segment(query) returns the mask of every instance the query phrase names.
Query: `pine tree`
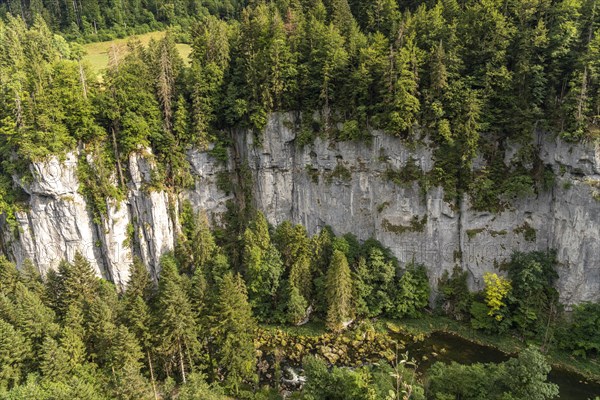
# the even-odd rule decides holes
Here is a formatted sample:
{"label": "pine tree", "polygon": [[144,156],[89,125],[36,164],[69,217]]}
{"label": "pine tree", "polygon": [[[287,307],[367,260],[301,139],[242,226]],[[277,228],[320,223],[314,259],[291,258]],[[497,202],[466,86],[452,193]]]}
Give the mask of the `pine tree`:
{"label": "pine tree", "polygon": [[352,302],[352,283],[351,272],[345,254],[338,250],[334,250],[330,266],[326,278],[326,295],[328,303],[326,322],[329,328],[334,331],[341,331],[346,323],[353,317]]}
{"label": "pine tree", "polygon": [[256,324],[252,315],[252,311],[249,304],[245,286],[241,277],[229,273],[223,278],[215,304],[212,319],[212,327],[211,331],[213,339],[211,346],[216,364],[212,373],[223,375],[225,387],[236,395],[244,382],[253,383],[256,378],[255,369],[256,357],[254,345],[254,339]]}

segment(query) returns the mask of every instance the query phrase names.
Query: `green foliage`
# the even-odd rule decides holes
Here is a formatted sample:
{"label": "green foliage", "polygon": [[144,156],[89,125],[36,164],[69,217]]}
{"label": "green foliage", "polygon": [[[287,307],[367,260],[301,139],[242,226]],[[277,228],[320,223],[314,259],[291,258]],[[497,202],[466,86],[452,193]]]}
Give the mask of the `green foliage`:
{"label": "green foliage", "polygon": [[405,186],[415,181],[420,182],[424,179],[424,173],[421,168],[417,165],[416,160],[411,157],[401,169],[396,170],[389,168],[385,171],[384,176],[385,179],[394,183],[400,186]]}
{"label": "green foliage", "polygon": [[246,286],[239,275],[235,276],[231,273],[227,273],[221,282],[211,318],[211,335],[215,337],[212,349],[216,363],[212,372],[215,376],[218,372],[224,379],[224,385],[231,393],[238,394],[244,383],[252,383],[256,380],[255,369],[256,355],[253,340],[255,328],[255,323],[248,300]]}
{"label": "green foliage", "polygon": [[547,382],[547,376],[550,371],[550,367],[542,354],[534,348],[530,347],[521,352],[518,357],[499,364],[482,364],[478,363],[468,366],[455,363],[448,365],[440,363],[434,364],[430,370],[427,390],[430,397],[437,399],[450,399],[459,398],[468,400],[509,399],[521,400],[532,399],[540,400],[556,398],[558,391],[558,386]]}
{"label": "green foliage", "polygon": [[345,255],[340,250],[334,250],[330,266],[327,272],[325,287],[326,293],[326,298],[328,299],[327,312],[327,326],[334,331],[341,331],[346,323],[350,321],[354,315],[354,311],[352,305],[352,285],[351,272]]}
{"label": "green foliage", "polygon": [[12,387],[20,382],[23,372],[22,370],[27,356],[30,351],[29,345],[22,333],[17,330],[10,324],[0,319],[0,364],[2,367],[0,375],[0,387]]}
{"label": "green foliage", "polygon": [[272,243],[268,230],[268,224],[263,214],[259,212],[254,220],[246,230],[244,234],[244,248],[243,259],[246,270],[246,280],[248,283],[248,289],[250,301],[256,314],[259,319],[267,319],[280,285],[280,281],[283,270],[283,263],[279,252]]}
{"label": "green foliage", "polygon": [[225,400],[229,398],[225,396],[218,390],[212,387],[205,380],[203,376],[197,373],[195,373],[190,375],[188,380],[185,385],[182,386],[177,395],[177,399],[184,400]]}
{"label": "green foliage", "polygon": [[513,287],[510,299],[514,323],[517,329],[524,334],[530,334],[541,331],[546,328],[548,320],[554,318],[558,307],[558,293],[554,286],[558,276],[556,269],[556,255],[552,252],[542,252],[522,253],[516,252],[512,257],[506,268]]}
{"label": "green foliage", "polygon": [[183,382],[186,380],[186,366],[189,361],[190,354],[195,351],[197,325],[189,299],[184,289],[182,278],[179,274],[174,258],[170,255],[164,255],[161,259],[161,270],[156,302],[156,309],[159,321],[157,342],[159,352],[165,355],[166,365],[167,370],[178,369]]}
{"label": "green foliage", "polygon": [[469,290],[467,282],[468,272],[462,270],[458,267],[455,267],[450,275],[446,270],[442,275],[438,283],[438,296],[436,299],[436,305],[441,311],[457,320],[466,320],[469,316],[469,311],[472,299],[472,296]]}
{"label": "green foliage", "polygon": [[423,217],[415,216],[413,217],[408,226],[404,225],[395,225],[385,218],[382,221],[382,228],[389,232],[394,233],[399,235],[408,232],[423,232],[427,223],[427,215],[421,216]]}
{"label": "green foliage", "polygon": [[[301,398],[308,400],[322,400],[326,399],[337,400],[348,399],[357,400],[380,399],[401,399],[409,393],[410,398],[415,400],[424,399],[423,389],[414,382],[415,378],[414,374],[410,369],[401,367],[396,372],[388,364],[375,364],[370,367],[363,367],[352,370],[351,369],[335,367],[329,370],[325,361],[312,355],[304,358],[303,365],[307,378],[307,383],[303,389]],[[400,386],[400,382],[405,382],[406,386]],[[398,390],[397,385],[401,387],[402,391]],[[394,378],[398,374],[398,382]]]}
{"label": "green foliage", "polygon": [[494,332],[505,331],[509,329],[514,329],[524,336],[533,336],[543,334],[547,338],[552,336],[552,321],[555,321],[559,313],[558,293],[554,286],[558,276],[556,270],[556,255],[552,252],[537,252],[525,253],[515,252],[503,268],[508,272],[507,278],[499,278],[493,274],[487,275],[486,286],[483,293],[478,296],[471,306],[470,311],[472,316],[471,324],[474,328]]}
{"label": "green foliage", "polygon": [[342,163],[338,162],[335,168],[331,171],[326,174],[326,180],[328,184],[331,184],[334,180],[338,180],[344,182],[349,182],[352,178],[352,174],[351,170]]}
{"label": "green foliage", "polygon": [[354,278],[356,311],[360,316],[373,317],[382,314],[393,308],[392,300],[393,292],[393,285],[396,275],[396,268],[391,260],[386,260],[383,253],[378,247],[371,248],[367,259],[361,257],[357,265]]}
{"label": "green foliage", "polygon": [[77,252],[72,263],[64,261],[59,265],[58,274],[53,278],[48,278],[51,280],[49,289],[52,291],[49,294],[52,306],[61,318],[66,318],[70,308],[73,307],[82,310],[84,306],[87,302],[92,302],[99,287],[99,282],[90,263],[81,253]]}
{"label": "green foliage", "polygon": [[566,323],[561,331],[559,331],[558,340],[559,346],[570,351],[575,355],[585,357],[593,356],[600,352],[600,304],[594,303],[584,303],[574,307],[572,314],[571,320]]}
{"label": "green foliage", "polygon": [[388,313],[397,318],[407,317],[416,317],[428,304],[430,291],[429,282],[426,269],[424,265],[411,262],[405,268],[400,277],[395,285],[396,289],[393,295],[393,304],[392,309]]}

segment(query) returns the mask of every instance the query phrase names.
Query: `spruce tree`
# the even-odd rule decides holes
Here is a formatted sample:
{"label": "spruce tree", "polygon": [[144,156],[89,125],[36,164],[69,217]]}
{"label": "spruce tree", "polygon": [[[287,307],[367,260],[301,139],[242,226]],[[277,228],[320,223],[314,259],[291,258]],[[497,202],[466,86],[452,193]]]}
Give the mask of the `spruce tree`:
{"label": "spruce tree", "polygon": [[255,219],[246,230],[243,237],[244,241],[244,246],[243,259],[246,272],[246,279],[248,283],[248,288],[250,301],[255,311],[260,318],[267,319],[272,309],[274,297],[278,290],[280,283],[280,279],[283,272],[283,266],[279,252],[271,242],[266,219],[262,213],[258,212]]}
{"label": "spruce tree", "polygon": [[352,300],[352,281],[351,272],[345,254],[338,250],[334,250],[330,266],[326,278],[326,295],[328,303],[326,322],[328,327],[334,331],[341,331],[346,323],[353,317]]}
{"label": "spruce tree", "polygon": [[22,333],[17,330],[10,324],[0,318],[0,387],[8,388],[19,383],[22,377],[25,358],[30,357],[31,351],[30,346]]}
{"label": "spruce tree", "polygon": [[285,315],[287,322],[293,325],[296,325],[300,323],[306,318],[307,314],[308,304],[306,300],[300,293],[299,289],[292,284],[286,285],[287,289],[287,299],[286,304]]}
{"label": "spruce tree", "polygon": [[8,261],[4,255],[0,255],[0,293],[1,293],[7,296],[13,293],[16,284],[18,280],[18,273],[16,267],[12,262]]}
{"label": "spruce tree", "polygon": [[[179,371],[182,381],[186,382],[186,369],[192,366],[186,367],[197,342],[197,326],[189,299],[186,292],[182,286],[182,279],[178,272],[176,263],[172,255],[167,254],[161,258],[161,269],[157,299],[157,308],[156,312],[157,326],[156,336],[160,352],[170,359],[175,360],[175,366]],[[170,361],[167,361],[166,370],[171,368]]]}
{"label": "spruce tree", "polygon": [[252,311],[249,304],[245,285],[241,277],[228,272],[223,279],[213,310],[211,331],[213,339],[211,346],[216,364],[212,374],[216,374],[218,369],[223,376],[225,387],[234,394],[238,393],[244,382],[253,383],[256,378],[255,368],[256,360],[256,354],[254,346],[254,339],[256,324],[252,315]]}
{"label": "spruce tree", "polygon": [[45,295],[45,289],[44,282],[37,267],[33,263],[30,259],[26,259],[23,263],[22,268],[20,272],[20,280],[27,289],[31,292],[35,294],[41,299],[43,299]]}
{"label": "spruce tree", "polygon": [[145,399],[149,398],[149,386],[143,377],[140,372],[141,366],[141,359],[145,358],[136,338],[126,327],[121,325],[116,330],[112,339],[111,344],[107,351],[107,369],[111,371],[113,391],[117,398],[122,399]]}
{"label": "spruce tree", "polygon": [[15,290],[14,305],[14,317],[15,325],[23,334],[31,344],[34,352],[34,357],[31,361],[33,366],[37,366],[42,344],[44,340],[47,336],[53,336],[57,334],[59,327],[55,322],[55,314],[49,307],[45,306],[37,294],[28,290],[23,284],[18,283]]}
{"label": "spruce tree", "polygon": [[185,270],[192,272],[199,269],[205,272],[209,263],[215,255],[217,248],[214,237],[212,233],[208,222],[208,218],[205,211],[194,213],[190,205],[184,205],[185,218],[183,224],[183,234],[179,241],[177,251],[177,255]]}
{"label": "spruce tree", "polygon": [[52,277],[51,288],[55,297],[53,305],[59,316],[64,317],[69,307],[72,306],[83,308],[86,301],[92,301],[98,289],[98,280],[89,262],[81,253],[77,252],[72,263],[64,261],[59,265],[58,274],[57,278]]}

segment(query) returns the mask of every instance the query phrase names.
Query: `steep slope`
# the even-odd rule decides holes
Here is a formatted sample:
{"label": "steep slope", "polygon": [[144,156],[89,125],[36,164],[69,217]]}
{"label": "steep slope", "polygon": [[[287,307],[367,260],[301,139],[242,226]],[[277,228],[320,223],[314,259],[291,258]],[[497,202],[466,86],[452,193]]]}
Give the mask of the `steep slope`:
{"label": "steep slope", "polygon": [[[229,173],[244,162],[251,170],[254,203],[273,224],[288,220],[305,225],[312,234],[328,224],[338,233],[354,232],[360,240],[375,237],[392,250],[402,264],[414,260],[425,263],[429,269],[431,282],[435,283],[442,273],[458,264],[470,272],[472,287],[481,287],[483,273],[494,269],[515,251],[556,249],[561,264],[559,286],[562,301],[569,304],[600,299],[600,274],[597,262],[600,258],[600,150],[596,144],[569,144],[539,135],[537,144],[540,160],[554,171],[556,178],[550,190],[515,200],[511,206],[498,213],[473,211],[467,194],[456,204],[445,201],[442,187],[423,187],[418,177],[394,182],[388,171],[404,171],[408,163],[426,175],[434,166],[432,149],[426,144],[408,146],[398,138],[375,132],[371,143],[335,142],[318,138],[311,145],[297,146],[289,115],[272,115],[259,142],[251,132],[237,132],[229,166],[223,166],[206,152],[193,151],[188,154],[196,186],[177,197],[168,193],[149,189],[153,164],[151,152],[147,149],[131,156],[129,164],[130,179],[127,200],[120,204],[109,201],[109,212],[98,225],[90,216],[84,199],[78,192],[75,155],[70,154],[62,164],[56,159],[31,165],[32,183],[17,181],[30,194],[28,211],[18,214],[16,233],[3,223],[4,244],[19,265],[29,257],[44,271],[56,267],[62,258],[71,259],[78,249],[91,260],[98,273],[120,285],[126,281],[133,253],[139,255],[155,275],[160,255],[174,248],[178,229],[177,210],[180,202],[188,199],[196,210],[205,209],[218,224],[226,203],[232,196],[218,189],[218,174]],[[507,164],[519,146],[506,150]]]}

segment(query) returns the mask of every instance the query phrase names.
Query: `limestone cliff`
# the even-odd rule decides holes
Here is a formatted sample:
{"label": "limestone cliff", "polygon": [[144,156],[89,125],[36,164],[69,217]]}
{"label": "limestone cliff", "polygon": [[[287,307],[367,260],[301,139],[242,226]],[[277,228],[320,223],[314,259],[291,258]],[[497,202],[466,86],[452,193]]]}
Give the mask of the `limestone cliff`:
{"label": "limestone cliff", "polygon": [[[177,208],[182,199],[189,200],[196,209],[205,209],[217,224],[231,196],[217,188],[218,174],[232,172],[236,164],[247,163],[251,171],[255,205],[275,224],[287,219],[305,225],[311,234],[328,224],[338,233],[352,232],[362,239],[374,237],[390,248],[403,264],[414,259],[428,265],[432,283],[457,263],[470,272],[472,287],[481,287],[483,272],[492,270],[515,251],[556,249],[561,264],[559,286],[561,298],[567,304],[600,299],[600,148],[595,144],[566,144],[557,139],[545,137],[536,138],[540,159],[557,175],[552,188],[542,193],[516,200],[511,207],[497,214],[473,211],[467,195],[457,205],[446,203],[442,187],[421,188],[417,181],[399,185],[386,178],[386,171],[414,163],[426,174],[434,166],[432,151],[426,144],[408,147],[399,139],[374,131],[372,143],[335,142],[319,139],[307,146],[297,146],[288,115],[273,115],[260,138],[260,145],[250,132],[236,133],[229,165],[223,166],[205,152],[191,151],[189,157],[196,186],[177,197],[149,188],[153,163],[148,150],[132,155],[129,161],[129,189],[127,200],[120,204],[109,203],[108,212],[99,225],[92,220],[83,197],[78,192],[75,155],[69,155],[63,163],[55,159],[31,165],[33,179],[29,184],[15,178],[29,195],[29,209],[17,215],[17,233],[3,227],[4,246],[19,264],[29,257],[44,271],[56,267],[62,258],[70,259],[77,249],[83,251],[100,274],[120,284],[126,282],[132,255],[138,254],[156,275],[160,255],[174,248],[178,229]],[[517,147],[506,150],[506,163],[510,161]]]}

